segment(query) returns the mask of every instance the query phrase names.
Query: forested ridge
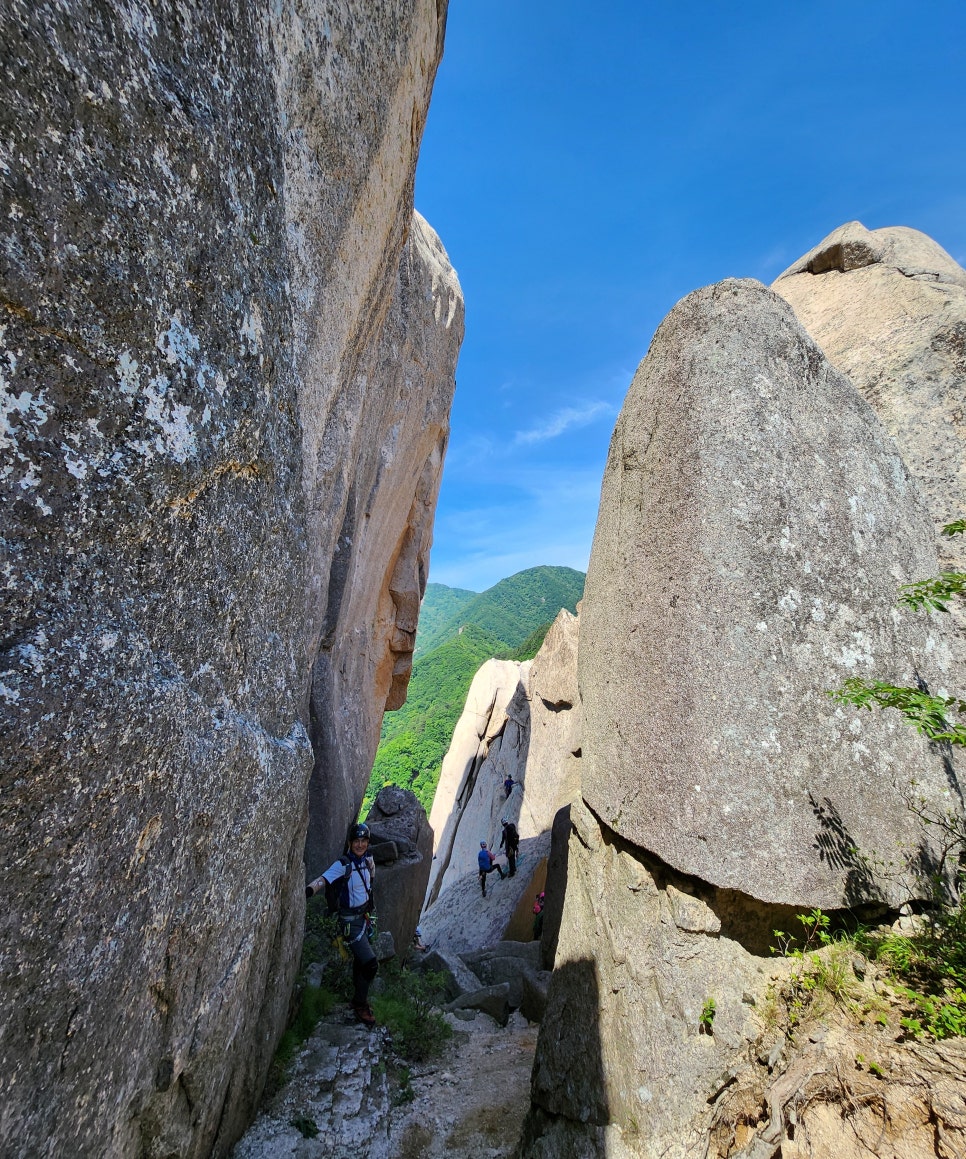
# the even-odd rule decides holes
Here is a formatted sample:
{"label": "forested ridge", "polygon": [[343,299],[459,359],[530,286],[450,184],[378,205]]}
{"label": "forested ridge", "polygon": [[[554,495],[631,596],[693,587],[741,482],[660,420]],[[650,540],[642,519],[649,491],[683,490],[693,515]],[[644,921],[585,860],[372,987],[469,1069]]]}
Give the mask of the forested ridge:
{"label": "forested ridge", "polygon": [[443,620],[435,611],[442,601],[453,598],[438,591],[444,585],[429,585],[421,611],[416,655],[427,654],[449,639],[453,638],[463,625],[475,624],[502,641],[506,648],[517,648],[530,633],[542,624],[552,621],[562,607],[574,612],[583,591],[584,573],[567,567],[541,566],[520,572],[499,582],[487,590],[464,601],[460,589],[444,589],[446,593],[458,593],[453,612]]}

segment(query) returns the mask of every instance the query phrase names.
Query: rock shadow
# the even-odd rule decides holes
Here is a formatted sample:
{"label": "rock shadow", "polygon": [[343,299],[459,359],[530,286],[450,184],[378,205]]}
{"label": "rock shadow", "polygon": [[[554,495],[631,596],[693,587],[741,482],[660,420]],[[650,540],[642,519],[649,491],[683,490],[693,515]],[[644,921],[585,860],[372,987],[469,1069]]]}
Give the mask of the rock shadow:
{"label": "rock shadow", "polygon": [[571,829],[570,813],[572,808],[569,804],[560,808],[555,815],[551,830],[551,846],[547,867],[541,943],[542,962],[545,969],[553,969],[556,953],[567,887],[569,862],[569,840]]}
{"label": "rock shadow", "polygon": [[944,873],[943,858],[923,840],[919,841],[918,848],[904,855],[901,867],[878,862],[862,852],[837,808],[827,796],[819,800],[810,793],[809,802],[818,823],[815,845],[821,860],[835,869],[844,873],[845,878],[843,896],[847,905],[858,909],[874,900],[885,901],[884,884],[888,878],[911,876],[922,885],[922,898],[909,900],[924,900],[931,895],[933,882]]}
{"label": "rock shadow", "polygon": [[599,1019],[600,997],[596,964],[591,958],[562,963],[553,973],[546,1011],[537,1045],[531,1082],[531,1105],[514,1159],[560,1159],[565,1156],[605,1154],[604,1129],[612,1118],[605,1081]]}

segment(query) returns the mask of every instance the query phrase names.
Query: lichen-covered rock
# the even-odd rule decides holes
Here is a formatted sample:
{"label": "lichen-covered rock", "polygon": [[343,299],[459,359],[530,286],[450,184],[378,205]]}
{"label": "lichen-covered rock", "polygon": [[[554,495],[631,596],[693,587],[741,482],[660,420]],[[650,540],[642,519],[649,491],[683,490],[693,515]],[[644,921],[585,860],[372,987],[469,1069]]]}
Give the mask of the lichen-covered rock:
{"label": "lichen-covered rock", "polygon": [[293,1060],[285,1085],[271,1097],[233,1151],[233,1159],[288,1159],[295,1154],[301,1159],[330,1159],[364,1155],[369,1159],[391,1159],[388,1135],[392,1104],[387,1064],[388,1049],[381,1034],[371,1034],[357,1023],[346,1025],[333,1015],[323,1021]]}
{"label": "lichen-covered rock", "polygon": [[[756,282],[731,280],[690,294],[663,321],[629,391],[611,443],[581,616],[580,687],[584,715],[583,796],[604,824],[680,871],[772,903],[831,908],[877,899],[898,903],[927,887],[896,863],[896,844],[920,850],[926,866],[936,851],[907,805],[911,785],[937,807],[959,802],[951,759],[927,744],[896,715],[838,708],[824,693],[852,675],[927,685],[935,691],[960,686],[944,623],[896,611],[897,586],[936,571],[932,524],[918,489],[872,411],[847,379],[832,367],[781,298]],[[872,876],[874,862],[893,864],[896,872]]]}
{"label": "lichen-covered rock", "polygon": [[[922,487],[936,528],[966,513],[966,443],[962,435],[966,386],[966,272],[936,242],[918,231],[900,226],[867,231],[859,222],[849,222],[832,233],[778,278],[772,287],[792,305],[799,320],[836,367],[845,373],[868,401],[898,445],[904,460]],[[966,548],[961,538],[939,540],[938,547],[943,566],[966,566]]]}
{"label": "lichen-covered rock", "polygon": [[425,564],[463,314],[456,281],[434,234],[411,211],[415,158],[441,43],[445,3],[396,0],[376,8],[294,0],[271,5],[12,3],[0,13],[0,182],[3,206],[0,316],[0,484],[4,501],[0,753],[5,890],[0,1068],[3,1150],[10,1154],[223,1155],[250,1116],[286,1014],[301,930],[306,787],[313,764],[339,840],[360,799],[384,703],[399,701]]}

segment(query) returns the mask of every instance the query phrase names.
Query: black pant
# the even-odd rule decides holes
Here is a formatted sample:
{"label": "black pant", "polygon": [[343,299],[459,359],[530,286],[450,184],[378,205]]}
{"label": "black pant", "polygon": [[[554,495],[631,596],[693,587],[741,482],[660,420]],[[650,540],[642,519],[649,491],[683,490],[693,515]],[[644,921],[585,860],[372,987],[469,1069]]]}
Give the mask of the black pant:
{"label": "black pant", "polygon": [[501,866],[494,862],[489,869],[485,870],[481,868],[479,872],[479,879],[481,884],[482,894],[485,898],[486,892],[486,875],[494,871],[499,872],[501,880],[505,877]]}
{"label": "black pant", "polygon": [[511,847],[507,847],[507,855],[509,870],[509,876],[515,875],[516,869],[517,846]]}
{"label": "black pant", "polygon": [[352,972],[354,992],[352,1001],[354,1006],[364,1006],[368,1004],[368,989],[378,970],[378,961],[368,937],[367,924],[365,914],[358,915],[341,915],[343,938],[353,956],[353,967]]}

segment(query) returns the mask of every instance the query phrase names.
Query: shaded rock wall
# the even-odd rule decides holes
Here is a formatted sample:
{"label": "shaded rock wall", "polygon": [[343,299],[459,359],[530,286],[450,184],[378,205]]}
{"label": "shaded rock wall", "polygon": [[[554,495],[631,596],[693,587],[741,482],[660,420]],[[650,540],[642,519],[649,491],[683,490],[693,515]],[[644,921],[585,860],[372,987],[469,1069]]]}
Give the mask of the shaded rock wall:
{"label": "shaded rock wall", "polygon": [[[414,161],[442,40],[444,3],[397,0],[375,10],[292,0],[275,5],[9,3],[2,13],[0,152],[4,207],[0,312],[0,483],[4,498],[0,756],[6,901],[2,922],[3,1008],[0,1043],[5,1154],[224,1155],[252,1111],[285,1016],[300,941],[307,782],[314,763],[342,829],[368,772],[363,742],[352,760],[333,760],[328,738],[377,735],[382,704],[399,697],[440,462],[462,316],[457,286],[434,235],[411,217]],[[370,688],[357,710],[339,680],[350,676]]]}
{"label": "shaded rock wall", "polygon": [[402,958],[408,955],[421,911],[432,861],[432,833],[423,808],[413,792],[393,786],[386,786],[379,792],[366,819],[371,831],[373,853],[377,867],[374,886],[378,928],[391,934],[397,955]]}
{"label": "shaded rock wall", "polygon": [[[911,783],[935,805],[962,807],[952,754],[924,744],[899,720],[839,709],[823,693],[852,674],[960,688],[961,666],[941,621],[904,616],[893,608],[897,584],[936,570],[932,523],[920,492],[873,413],[802,329],[783,301],[757,283],[729,281],[688,296],[665,320],[634,380],[612,440],[581,616],[580,690],[584,716],[581,800],[572,805],[566,892],[552,980],[533,1074],[533,1105],[519,1154],[529,1157],[690,1155],[706,1151],[714,1101],[763,1031],[755,1012],[768,986],[770,934],[810,907],[893,905],[929,887],[904,867],[906,853],[928,870],[937,853],[904,808]],[[701,1011],[708,998],[716,1002],[713,1036],[701,1032]]]}
{"label": "shaded rock wall", "polygon": [[[834,231],[777,279],[772,288],[791,303],[799,320],[835,366],[850,377],[895,440],[907,465],[920,484],[937,529],[966,512],[966,441],[964,435],[966,388],[966,272],[932,239],[913,229],[898,226],[870,231],[853,221]],[[940,539],[938,548],[943,566],[966,566],[966,549],[960,539]]]}
{"label": "shaded rock wall", "polygon": [[[658,861],[616,837],[579,802],[571,806],[569,881],[547,1011],[542,1023],[532,1081],[533,1109],[524,1139],[523,1155],[560,1159],[590,1155],[688,1155],[701,1153],[701,1137],[714,1115],[709,1099],[728,1064],[759,1032],[750,1018],[749,996],[764,988],[771,965],[767,956],[767,926],[788,917],[779,910],[754,909],[743,896],[707,887],[664,869]],[[702,1033],[700,1015],[706,999],[717,1002],[713,1036]],[[758,945],[751,951],[743,943],[748,926]]]}

